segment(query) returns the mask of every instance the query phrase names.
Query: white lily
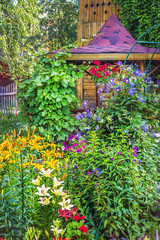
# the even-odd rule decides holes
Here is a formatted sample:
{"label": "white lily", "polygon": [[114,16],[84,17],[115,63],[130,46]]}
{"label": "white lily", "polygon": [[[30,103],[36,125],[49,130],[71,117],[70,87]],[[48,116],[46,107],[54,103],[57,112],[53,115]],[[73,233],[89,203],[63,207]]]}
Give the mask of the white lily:
{"label": "white lily", "polygon": [[51,172],[54,170],[49,169],[45,170],[43,167],[41,170],[42,173],[41,174],[45,177],[51,177]]}
{"label": "white lily", "polygon": [[54,176],[53,183],[54,187],[56,188],[64,182],[65,181],[60,181],[55,177]]}
{"label": "white lily", "polygon": [[44,184],[43,183],[42,187],[37,187],[38,192],[34,193],[40,196],[50,196],[50,194],[46,192],[51,188],[49,187],[46,188]]}
{"label": "white lily", "polygon": [[39,186],[40,185],[40,181],[41,179],[38,175],[38,177],[33,180],[32,179],[32,184]]}
{"label": "white lily", "polygon": [[66,194],[63,192],[63,187],[62,187],[58,189],[54,189],[54,191],[50,190],[56,195],[61,195],[62,196]]}
{"label": "white lily", "polygon": [[41,203],[43,205],[49,205],[50,203],[50,199],[53,197],[51,196],[48,198],[44,197],[40,197],[41,202],[40,200],[39,203]]}
{"label": "white lily", "polygon": [[51,231],[53,231],[55,235],[56,235],[60,234],[63,230],[64,229],[59,229],[59,228],[52,225],[51,226]]}
{"label": "white lily", "polygon": [[68,199],[66,200],[64,196],[62,199],[62,202],[59,202],[59,205],[61,205],[63,211],[65,209],[70,211],[70,209],[74,207],[71,203],[70,205],[70,201],[72,200]]}

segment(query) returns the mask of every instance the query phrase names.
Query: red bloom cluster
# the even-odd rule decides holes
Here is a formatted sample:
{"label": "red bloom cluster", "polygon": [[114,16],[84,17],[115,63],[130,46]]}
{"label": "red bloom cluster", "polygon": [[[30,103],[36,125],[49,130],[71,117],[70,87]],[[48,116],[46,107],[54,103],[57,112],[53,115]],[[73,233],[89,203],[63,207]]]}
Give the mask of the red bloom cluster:
{"label": "red bloom cluster", "polygon": [[84,225],[83,225],[79,228],[78,228],[81,232],[86,233],[88,232],[88,230],[86,226]]}
{"label": "red bloom cluster", "polygon": [[70,210],[72,211],[69,211],[65,209],[63,210],[61,209],[57,212],[61,214],[57,216],[60,217],[61,217],[65,218],[66,222],[68,218],[74,219],[74,220],[78,221],[82,219],[83,221],[85,218],[85,216],[80,217],[79,213],[77,212],[78,208],[76,207],[75,207]]}
{"label": "red bloom cluster", "polygon": [[[90,72],[94,81],[97,82],[103,82],[105,78],[106,79],[111,77],[116,77],[117,73],[120,73],[120,69],[119,67],[115,67],[111,69],[110,66],[112,65],[109,63],[100,65],[102,64],[98,61],[94,61],[94,65],[95,65],[97,66],[93,66],[90,70]],[[109,82],[109,79],[108,80]]]}

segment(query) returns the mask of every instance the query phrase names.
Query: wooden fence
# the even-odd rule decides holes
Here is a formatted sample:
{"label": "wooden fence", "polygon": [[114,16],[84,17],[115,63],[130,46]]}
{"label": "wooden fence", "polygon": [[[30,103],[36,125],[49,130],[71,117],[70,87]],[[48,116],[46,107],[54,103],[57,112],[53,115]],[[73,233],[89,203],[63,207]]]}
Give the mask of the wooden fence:
{"label": "wooden fence", "polygon": [[8,111],[14,113],[14,114],[17,113],[17,104],[16,95],[17,91],[15,83],[13,83],[15,82],[11,83],[5,86],[0,86],[0,111],[6,113]]}

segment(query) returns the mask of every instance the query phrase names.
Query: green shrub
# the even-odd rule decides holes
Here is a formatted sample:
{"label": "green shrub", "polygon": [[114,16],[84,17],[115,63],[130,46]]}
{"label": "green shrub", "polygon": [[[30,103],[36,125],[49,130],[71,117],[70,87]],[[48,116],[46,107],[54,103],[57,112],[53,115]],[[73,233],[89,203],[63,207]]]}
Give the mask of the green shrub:
{"label": "green shrub", "polygon": [[[69,148],[72,151],[69,157],[70,164],[69,165],[68,175],[69,187],[68,185],[69,192],[73,193],[76,200],[81,203],[81,210],[89,221],[92,232],[97,237],[94,239],[104,239],[126,237],[133,240],[137,239],[139,237],[143,237],[146,232],[150,231],[154,227],[158,225],[159,219],[155,217],[158,212],[157,206],[160,195],[156,190],[155,183],[158,182],[159,170],[159,157],[155,155],[155,150],[157,147],[147,133],[144,133],[142,138],[133,146],[129,141],[130,137],[121,131],[119,129],[117,134],[112,133],[108,137],[108,142],[102,142],[93,131],[86,146],[87,150],[75,151]],[[84,141],[82,138],[78,141]]]}
{"label": "green shrub", "polygon": [[76,92],[75,88],[77,79],[83,76],[84,67],[78,67],[71,63],[67,64],[66,60],[63,58],[72,54],[64,52],[59,52],[54,55],[53,58],[48,58],[46,54],[44,54],[37,58],[37,62],[35,62],[35,70],[31,78],[22,82],[18,83],[18,96],[19,108],[21,109],[20,114],[23,118],[24,122],[29,124],[29,126],[36,127],[36,131],[39,131],[42,135],[46,137],[49,135],[50,139],[59,140],[64,140],[68,133],[73,131],[77,123],[76,119],[70,116],[70,109],[71,105],[77,101]]}

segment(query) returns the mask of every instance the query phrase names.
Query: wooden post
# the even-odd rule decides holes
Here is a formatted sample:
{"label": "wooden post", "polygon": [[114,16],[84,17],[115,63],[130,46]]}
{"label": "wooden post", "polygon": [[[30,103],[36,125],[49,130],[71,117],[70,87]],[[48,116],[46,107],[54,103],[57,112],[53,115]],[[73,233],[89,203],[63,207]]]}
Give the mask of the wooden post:
{"label": "wooden post", "polygon": [[142,60],[140,63],[140,70],[143,74],[144,72],[144,62]]}

